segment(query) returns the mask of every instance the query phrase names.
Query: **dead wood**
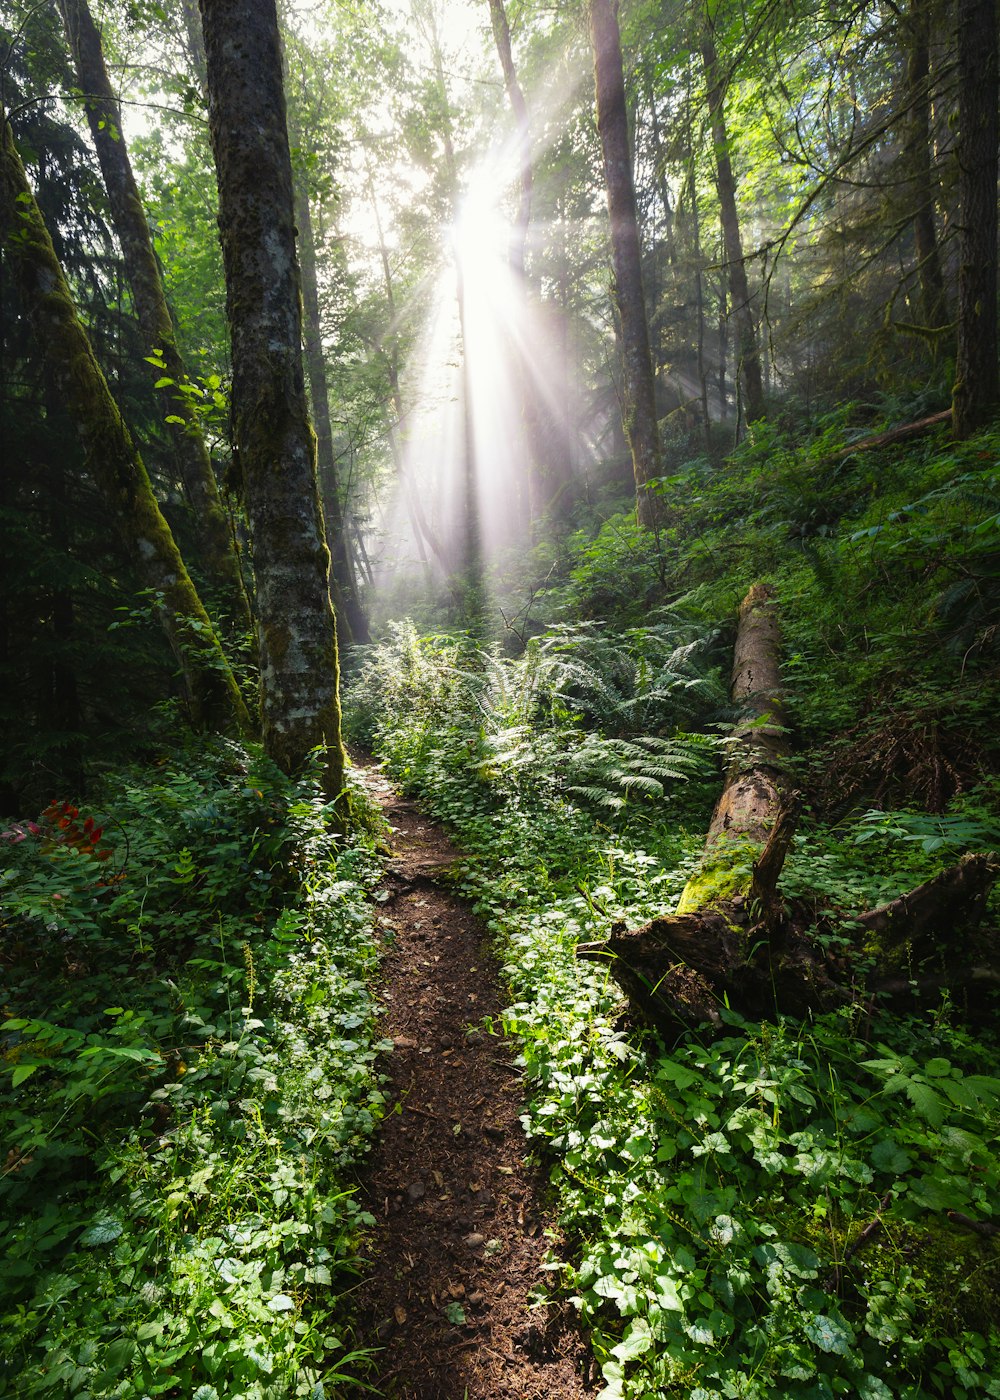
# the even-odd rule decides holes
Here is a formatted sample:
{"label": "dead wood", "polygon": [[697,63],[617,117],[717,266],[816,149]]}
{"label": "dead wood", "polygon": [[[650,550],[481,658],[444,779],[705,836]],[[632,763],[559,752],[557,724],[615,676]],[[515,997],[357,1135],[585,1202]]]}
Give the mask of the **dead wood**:
{"label": "dead wood", "polygon": [[929,433],[935,428],[951,421],[951,408],[905,425],[901,425],[884,433],[865,438],[833,453],[827,460],[832,461],[840,460],[857,452],[872,450],[894,445],[899,442],[911,440]]}
{"label": "dead wood", "polygon": [[920,946],[936,936],[973,931],[981,921],[989,893],[1000,874],[1000,856],[992,853],[966,855],[955,865],[913,890],[878,908],[859,915],[856,922],[877,936],[884,947],[895,947],[907,941]]}
{"label": "dead wood", "polygon": [[759,583],[749,590],[739,609],[730,694],[739,716],[732,736],[733,748],[729,770],[709,827],[706,848],[723,836],[758,842],[766,841],[787,788],[787,761],[791,753],[779,666],[780,633],[772,589]]}
{"label": "dead wood", "polygon": [[[752,587],[741,607],[734,656],[731,694],[739,712],[730,767],[709,828],[702,866],[687,884],[676,912],[631,930],[616,925],[603,941],[578,945],[578,958],[605,962],[637,1012],[664,1033],[675,1034],[705,1023],[723,1027],[725,1006],[756,1019],[779,1013],[800,1017],[849,1003],[862,994],[897,1001],[933,1002],[945,988],[962,992],[968,1004],[1000,984],[1000,972],[988,967],[949,968],[948,976],[874,976],[864,985],[853,981],[849,964],[815,937],[815,910],[788,908],[779,891],[780,875],[793,838],[800,803],[788,780],[789,743],[778,663],[779,633],[772,595],[765,586]],[[843,920],[871,936],[887,951],[909,941],[919,956],[979,926],[990,890],[1000,875],[1000,855],[966,855],[958,864],[891,903]]]}

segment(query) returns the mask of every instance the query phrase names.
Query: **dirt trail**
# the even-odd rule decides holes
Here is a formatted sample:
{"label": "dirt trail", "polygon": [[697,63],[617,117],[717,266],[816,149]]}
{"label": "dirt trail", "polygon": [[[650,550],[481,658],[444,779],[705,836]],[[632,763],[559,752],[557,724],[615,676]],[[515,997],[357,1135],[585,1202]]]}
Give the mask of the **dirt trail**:
{"label": "dirt trail", "polygon": [[379,1221],[368,1279],[362,1287],[359,1314],[372,1322],[366,1343],[379,1348],[377,1385],[395,1400],[579,1400],[596,1392],[582,1377],[587,1355],[570,1318],[550,1306],[531,1307],[532,1295],[547,1279],[540,1267],[551,1241],[536,1179],[522,1160],[526,1145],[518,1122],[522,1091],[508,1044],[487,1029],[504,1004],[486,931],[465,905],[439,885],[436,878],[459,857],[441,831],[394,791],[378,770],[369,768],[363,777],[394,829],[378,930],[385,946],[380,997],[385,1006],[384,1034],[394,1040],[390,1091],[399,1109],[386,1119],[367,1174],[368,1205]]}

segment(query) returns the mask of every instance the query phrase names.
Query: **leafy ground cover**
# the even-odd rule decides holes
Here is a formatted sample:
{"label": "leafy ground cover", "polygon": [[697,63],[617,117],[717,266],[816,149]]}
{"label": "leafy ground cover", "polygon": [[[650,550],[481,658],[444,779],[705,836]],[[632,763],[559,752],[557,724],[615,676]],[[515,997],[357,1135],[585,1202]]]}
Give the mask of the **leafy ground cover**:
{"label": "leafy ground cover", "polygon": [[[369,656],[348,703],[354,726],[383,754],[396,777],[453,830],[470,856],[461,883],[496,934],[513,995],[504,1023],[519,1037],[531,1094],[523,1125],[548,1169],[562,1224],[576,1245],[572,1264],[550,1261],[555,1285],[574,1301],[604,1371],[604,1400],[646,1397],[968,1397],[1000,1394],[1000,1253],[996,1220],[1000,1055],[988,1029],[972,1030],[946,995],[926,1015],[892,1016],[860,995],[856,1007],[798,1022],[749,1023],[722,1006],[727,1035],[668,1044],[621,1022],[621,1003],[603,971],[577,961],[573,950],[621,919],[633,925],[670,910],[698,860],[717,781],[728,719],[721,687],[729,618],[747,581],[762,574],[776,584],[783,604],[788,684],[809,808],[784,875],[785,892],[816,907],[818,937],[836,939],[862,988],[866,957],[839,911],[870,907],[910,888],[963,851],[995,845],[998,823],[990,710],[996,699],[996,443],[918,447],[904,459],[831,457],[844,424],[799,454],[771,434],[723,469],[696,462],[686,469],[665,552],[619,517],[577,540],[549,603],[562,624],[531,639],[517,661],[449,636],[423,637],[403,626]],[[572,625],[573,614],[606,621]]]}
{"label": "leafy ground cover", "polygon": [[366,892],[377,872],[371,841],[331,842],[327,810],[310,781],[292,785],[256,752],[223,743],[163,759],[158,769],[110,778],[90,814],[57,802],[38,823],[12,823],[2,835],[0,943],[4,985],[0,1031],[0,1388],[14,1396],[182,1396],[208,1400],[330,1394],[365,1367],[345,1325],[344,1295],[357,1279],[359,1240],[370,1219],[354,1200],[354,1172],[383,1110],[369,980],[375,963]]}

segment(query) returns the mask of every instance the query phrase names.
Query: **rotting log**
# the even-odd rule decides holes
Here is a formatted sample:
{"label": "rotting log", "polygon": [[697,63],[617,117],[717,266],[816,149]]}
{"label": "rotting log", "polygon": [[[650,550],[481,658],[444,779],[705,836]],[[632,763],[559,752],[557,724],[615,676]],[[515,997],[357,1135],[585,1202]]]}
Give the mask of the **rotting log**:
{"label": "rotting log", "polygon": [[702,1024],[724,1025],[723,1006],[756,1019],[779,1013],[800,1017],[875,995],[891,1002],[903,997],[934,1002],[947,987],[963,994],[992,990],[1000,980],[1000,969],[951,967],[947,975],[902,982],[891,964],[900,944],[911,943],[918,956],[954,942],[955,931],[973,931],[982,919],[990,890],[1000,875],[1000,856],[970,855],[918,888],[874,910],[842,917],[867,943],[867,953],[885,954],[890,965],[865,979],[854,977],[848,960],[832,941],[816,939],[817,913],[813,907],[796,907],[781,898],[778,881],[794,834],[800,800],[791,787],[788,761],[791,753],[778,664],[780,638],[773,597],[768,589],[756,584],[741,604],[730,693],[739,713],[728,772],[710,824],[702,864],[685,887],[676,912],[632,930],[616,923],[604,941],[577,945],[578,958],[606,962],[637,1013],[670,1036]]}
{"label": "rotting log", "polygon": [[951,423],[952,412],[950,408],[924,418],[854,442],[832,454],[826,461],[837,461],[859,452],[879,449],[915,439],[928,434],[938,427]]}

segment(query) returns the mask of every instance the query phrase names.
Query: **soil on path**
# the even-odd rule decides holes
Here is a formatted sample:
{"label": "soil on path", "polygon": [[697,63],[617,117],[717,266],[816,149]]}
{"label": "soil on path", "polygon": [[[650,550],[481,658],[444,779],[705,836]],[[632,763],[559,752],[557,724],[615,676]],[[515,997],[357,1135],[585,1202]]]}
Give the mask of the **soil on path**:
{"label": "soil on path", "polygon": [[459,856],[442,832],[395,792],[378,770],[369,768],[363,777],[393,827],[392,852],[383,887],[379,932],[385,946],[380,997],[385,1007],[383,1032],[396,1043],[390,1062],[390,1094],[397,1108],[387,1116],[367,1174],[368,1206],[379,1222],[358,1312],[371,1322],[366,1344],[379,1348],[375,1384],[392,1400],[580,1400],[596,1391],[584,1378],[588,1356],[568,1311],[534,1301],[547,1276],[541,1265],[554,1240],[540,1199],[541,1185],[523,1159],[526,1146],[519,1122],[522,1087],[506,1041],[489,1030],[505,1004],[486,930],[467,907],[437,883]]}

